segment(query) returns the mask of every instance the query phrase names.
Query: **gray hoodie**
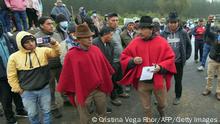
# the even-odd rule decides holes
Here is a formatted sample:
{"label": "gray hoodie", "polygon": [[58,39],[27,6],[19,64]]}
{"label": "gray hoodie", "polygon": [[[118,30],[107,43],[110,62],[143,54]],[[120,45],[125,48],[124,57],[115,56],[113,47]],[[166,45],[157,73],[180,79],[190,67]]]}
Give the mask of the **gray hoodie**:
{"label": "gray hoodie", "polygon": [[120,60],[119,61],[120,57],[120,56],[123,50],[121,39],[120,35],[121,31],[118,27],[114,32],[113,35],[112,41],[114,46],[114,55],[113,59],[114,57],[113,62],[119,62]]}
{"label": "gray hoodie", "polygon": [[180,63],[185,64],[186,60],[190,58],[192,50],[191,43],[190,39],[186,31],[185,32],[182,28],[178,28],[176,32],[172,33],[167,26],[164,31],[164,32],[161,33],[161,37],[162,35],[170,44],[170,45],[173,49],[175,53],[176,57],[176,63]]}

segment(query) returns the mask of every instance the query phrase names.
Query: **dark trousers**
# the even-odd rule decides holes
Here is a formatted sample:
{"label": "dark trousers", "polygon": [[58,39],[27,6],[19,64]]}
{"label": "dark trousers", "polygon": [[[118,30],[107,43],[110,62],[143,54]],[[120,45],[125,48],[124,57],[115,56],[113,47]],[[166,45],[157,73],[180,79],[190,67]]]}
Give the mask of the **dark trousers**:
{"label": "dark trousers", "polygon": [[63,67],[58,67],[56,68],[51,68],[50,71],[50,81],[49,86],[50,84],[51,99],[51,110],[59,109],[58,108],[58,107],[56,103],[56,99],[55,95],[56,89],[56,80],[58,83],[60,75],[62,68]]}
{"label": "dark trousers", "polygon": [[[15,19],[16,23],[16,27],[17,31],[23,31],[21,30],[27,31],[28,29],[28,27],[26,17],[26,11],[13,11],[13,12]],[[22,27],[23,24],[23,29]]]}
{"label": "dark trousers", "polygon": [[113,65],[112,65],[115,71],[115,73],[112,77],[113,87],[114,85],[113,90],[111,94],[111,99],[113,100],[117,98],[118,94],[122,94],[123,92],[123,87],[122,86],[118,84],[118,80],[119,81],[122,79],[123,75],[122,76],[122,71],[121,67],[120,62],[115,62],[117,63],[113,63]]}
{"label": "dark trousers", "polygon": [[183,67],[184,67],[182,63],[175,63],[177,72],[174,76],[175,82],[175,90],[176,98],[180,98],[182,94],[182,83],[183,71]]}
{"label": "dark trousers", "polygon": [[8,83],[7,80],[8,79],[0,79],[0,95],[1,101],[3,108],[5,116],[7,120],[14,116],[14,113],[12,107],[12,100],[13,100],[16,106],[16,111],[18,112],[24,110],[24,108],[20,94],[11,92],[11,88]]}
{"label": "dark trousers", "polygon": [[29,28],[33,27],[33,23],[35,26],[35,27],[39,27],[38,19],[37,12],[35,9],[27,8],[26,11],[28,19]]}
{"label": "dark trousers", "polygon": [[198,60],[198,51],[200,56],[199,61],[202,62],[202,58],[203,52],[204,41],[202,40],[195,40],[195,51],[194,60]]}
{"label": "dark trousers", "polygon": [[6,10],[1,10],[0,13],[0,21],[2,22],[3,26],[5,32],[10,32],[11,31],[10,27],[11,29],[10,21],[9,12]]}

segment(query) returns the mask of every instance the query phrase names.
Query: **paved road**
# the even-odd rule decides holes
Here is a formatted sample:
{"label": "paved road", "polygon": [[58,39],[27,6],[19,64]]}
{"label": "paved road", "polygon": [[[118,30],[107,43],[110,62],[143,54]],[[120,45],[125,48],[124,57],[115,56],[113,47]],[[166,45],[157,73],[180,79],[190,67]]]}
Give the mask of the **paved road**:
{"label": "paved road", "polygon": [[[184,70],[183,85],[183,93],[181,101],[181,104],[176,106],[172,105],[172,103],[174,96],[173,86],[169,92],[168,99],[168,105],[166,111],[167,120],[165,121],[169,124],[173,122],[175,124],[179,124],[180,121],[184,124],[188,124],[191,119],[191,124],[195,124],[197,120],[197,124],[207,124],[204,122],[211,122],[215,124],[220,124],[220,102],[215,97],[215,87],[213,90],[212,94],[208,96],[202,96],[201,93],[204,90],[206,81],[206,72],[199,72],[195,69],[200,65],[195,63],[192,60],[193,56],[191,56],[191,59],[187,62]],[[139,99],[135,90],[132,90],[130,99],[122,99],[123,105],[119,107],[112,106],[113,112],[110,114],[108,114],[108,117],[112,117],[114,119],[111,121],[118,121],[114,123],[113,122],[108,124],[134,124],[136,123],[126,122],[129,117],[133,122],[142,120],[139,124],[145,123],[143,121],[144,113]],[[66,106],[62,109],[63,117],[60,119],[54,119],[53,122],[55,124],[79,124],[79,117],[77,113],[76,109],[70,106]],[[23,118],[19,118],[18,121],[19,124],[28,124],[28,120]],[[159,115],[156,110],[156,106],[153,104],[154,118],[158,119]],[[3,117],[0,117],[0,124],[3,124],[5,120]],[[214,81],[214,88],[216,85],[216,78]],[[169,123],[169,119],[171,119],[170,121]],[[215,123],[215,121],[219,121]]]}

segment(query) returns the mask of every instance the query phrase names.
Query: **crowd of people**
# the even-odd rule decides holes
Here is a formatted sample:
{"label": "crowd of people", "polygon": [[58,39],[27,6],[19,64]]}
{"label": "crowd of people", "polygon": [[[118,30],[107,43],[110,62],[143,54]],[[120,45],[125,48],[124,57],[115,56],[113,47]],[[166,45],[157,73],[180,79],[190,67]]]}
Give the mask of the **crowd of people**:
{"label": "crowd of people", "polygon": [[[189,28],[186,23],[182,23],[177,12],[170,12],[166,18],[153,18],[149,16],[143,16],[138,20],[132,20],[125,22],[123,28],[119,28],[119,14],[112,12],[105,14],[104,21],[94,9],[91,16],[89,16],[85,7],[79,7],[79,13],[74,18],[62,0],[57,0],[49,16],[42,16],[43,8],[41,0],[20,0],[16,1],[10,0],[0,0],[0,100],[2,105],[3,111],[0,108],[0,116],[4,115],[8,124],[15,124],[17,121],[15,116],[28,117],[31,124],[52,124],[52,118],[61,118],[62,114],[61,107],[70,104],[77,108],[80,118],[80,124],[86,124],[90,123],[90,115],[95,112],[99,116],[104,117],[113,110],[107,103],[117,106],[123,105],[121,98],[129,98],[131,87],[134,87],[137,91],[145,113],[147,118],[152,118],[151,96],[154,94],[157,105],[157,110],[162,118],[166,115],[165,108],[167,104],[167,93],[171,86],[171,80],[174,76],[175,86],[175,97],[173,101],[173,105],[177,105],[181,103],[182,91],[182,81],[185,63],[190,58],[192,50],[191,35],[195,36],[195,52],[194,59],[196,63],[200,62],[201,66],[198,67],[198,71],[204,71],[206,66],[206,60],[209,54],[207,84],[202,93],[205,97],[211,93],[213,76],[218,76],[216,94],[216,98],[220,101],[220,28],[214,25],[214,16],[210,15],[207,20],[206,26],[202,17],[194,28]],[[56,90],[61,94],[63,101],[62,105],[58,106],[55,94]],[[13,100],[16,107],[16,115],[13,111]],[[110,101],[106,98],[110,97]]]}

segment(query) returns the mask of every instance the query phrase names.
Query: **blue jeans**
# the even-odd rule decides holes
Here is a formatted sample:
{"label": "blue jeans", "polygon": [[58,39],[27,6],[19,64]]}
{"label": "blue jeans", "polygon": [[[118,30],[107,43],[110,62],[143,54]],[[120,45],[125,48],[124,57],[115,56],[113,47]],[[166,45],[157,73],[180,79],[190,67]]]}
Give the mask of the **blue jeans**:
{"label": "blue jeans", "polygon": [[[14,11],[14,13],[13,11],[16,23],[16,27],[17,31],[22,31],[22,26],[22,24],[24,29],[23,30],[26,31],[28,30],[27,20],[26,16],[27,18],[26,13],[26,11]],[[21,22],[22,19],[22,23]]]}
{"label": "blue jeans", "polygon": [[52,123],[51,118],[51,114],[50,110],[51,100],[50,89],[49,85],[48,85],[43,88],[44,89],[33,91],[24,91],[21,96],[24,106],[28,113],[29,121],[30,119],[31,124],[40,124],[41,122],[39,118],[40,110],[42,111],[43,115],[43,123],[46,124],[50,124]]}
{"label": "blue jeans", "polygon": [[4,28],[4,32],[10,32],[11,31],[10,26],[11,28],[10,21],[9,12],[6,10],[0,10],[0,20],[2,23]]}
{"label": "blue jeans", "polygon": [[202,57],[201,66],[205,67],[206,62],[207,58],[212,46],[206,43],[205,43],[203,47],[203,53]]}

